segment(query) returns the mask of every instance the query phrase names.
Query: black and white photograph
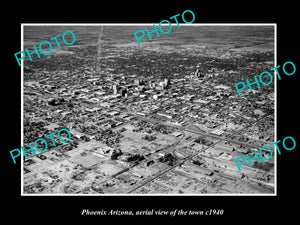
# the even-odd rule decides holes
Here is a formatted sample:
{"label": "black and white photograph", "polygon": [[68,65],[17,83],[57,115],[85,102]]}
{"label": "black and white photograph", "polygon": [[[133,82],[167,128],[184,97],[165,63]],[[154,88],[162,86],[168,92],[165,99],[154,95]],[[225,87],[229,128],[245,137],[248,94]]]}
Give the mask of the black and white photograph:
{"label": "black and white photograph", "polygon": [[[262,76],[263,82],[272,84],[265,86],[259,83],[248,85],[254,90],[241,90],[241,97],[234,87],[235,83],[247,80],[254,82],[253,74],[259,76],[260,71],[268,71],[275,66],[274,47],[276,26],[272,24],[203,24],[185,24],[178,28],[176,23],[171,25],[172,32],[159,36],[155,33],[149,33],[153,40],[146,37],[138,45],[133,35],[137,31],[153,26],[153,24],[130,25],[101,25],[61,26],[34,24],[23,24],[23,43],[25,52],[33,53],[33,46],[40,46],[40,51],[49,53],[38,58],[36,52],[23,60],[23,142],[25,151],[30,148],[29,143],[38,148],[27,152],[23,162],[23,194],[136,194],[140,195],[147,194],[171,195],[182,194],[204,195],[217,194],[274,194],[276,189],[276,171],[272,153],[267,148],[260,152],[260,148],[274,142],[275,92],[273,78]],[[59,141],[57,132],[64,127],[70,132],[70,140],[66,142]],[[57,39],[58,45],[53,41],[40,45],[42,41],[48,40],[58,34],[62,34]],[[255,152],[264,159],[255,158]],[[66,139],[68,133],[60,132]],[[162,30],[167,30],[168,26],[161,26]],[[252,159],[240,164],[247,159],[246,155]],[[240,161],[234,162],[237,157],[241,157]],[[47,135],[52,134],[53,141]]]}

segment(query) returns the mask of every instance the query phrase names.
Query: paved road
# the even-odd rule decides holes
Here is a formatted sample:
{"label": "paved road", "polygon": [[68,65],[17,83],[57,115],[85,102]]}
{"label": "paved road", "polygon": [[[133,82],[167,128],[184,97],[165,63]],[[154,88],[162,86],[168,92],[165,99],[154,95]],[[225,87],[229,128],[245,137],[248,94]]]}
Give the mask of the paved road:
{"label": "paved road", "polygon": [[[162,121],[156,120],[152,118],[145,117],[141,117],[141,119],[147,121],[163,125],[174,127],[181,129],[181,130],[196,134],[201,135],[206,137],[210,137],[214,139],[225,141],[236,144],[244,146],[250,148],[259,149],[263,146],[251,145],[247,143],[229,138],[230,137],[235,136],[231,134],[230,136],[226,137],[219,136],[201,131],[202,130],[197,131],[185,128],[178,125],[167,123]],[[264,149],[262,150],[268,152],[269,152],[268,150]],[[270,116],[268,115],[264,117],[263,118]],[[251,123],[254,123],[258,121],[255,121]]]}
{"label": "paved road", "polygon": [[[224,140],[223,138],[221,139],[220,139],[216,142],[213,145],[209,146],[201,151],[191,155],[182,161],[157,174],[144,181],[140,184],[136,186],[126,193],[128,193],[129,194],[146,185],[165,174],[177,167],[181,165],[187,161],[190,160],[198,155],[203,151],[204,151],[210,148]],[[255,121],[248,124],[248,125],[241,129],[231,134],[228,138],[227,138],[224,139],[228,141],[229,140],[227,139],[241,132],[257,123],[267,117],[271,115],[272,114],[269,114]]]}
{"label": "paved road", "polygon": [[[142,162],[149,158],[149,157],[142,159],[141,161],[137,162],[134,164],[130,166],[129,167],[122,170],[112,175],[111,177],[115,177],[123,173],[128,171],[130,169],[138,165]],[[179,144],[182,140],[178,140],[180,141],[177,141],[172,144],[166,146],[162,148],[156,150],[155,153],[171,148],[173,148]],[[184,135],[183,136],[184,138]]]}

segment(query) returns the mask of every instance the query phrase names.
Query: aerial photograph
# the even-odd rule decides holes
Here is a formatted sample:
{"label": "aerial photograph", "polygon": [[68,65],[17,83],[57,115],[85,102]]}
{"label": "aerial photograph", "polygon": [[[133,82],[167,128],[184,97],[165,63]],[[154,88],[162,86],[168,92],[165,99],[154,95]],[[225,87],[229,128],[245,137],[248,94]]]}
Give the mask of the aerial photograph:
{"label": "aerial photograph", "polygon": [[[236,83],[247,80],[254,82],[254,77],[275,66],[275,26],[271,24],[209,24],[182,24],[179,29],[174,23],[171,32],[157,36],[156,32],[151,33],[152,41],[146,36],[137,42],[134,33],[140,30],[153,29],[153,24],[81,24],[46,25],[23,24],[23,49],[33,53],[35,45],[37,49],[42,41],[49,41],[52,45],[52,50],[45,42],[42,47],[44,52],[52,52],[48,54],[33,54],[23,59],[22,71],[22,101],[23,145],[26,150],[39,138],[44,138],[47,142],[47,151],[26,152],[27,157],[22,156],[22,167],[21,192],[25,195],[217,195],[273,195],[276,191],[276,165],[274,157],[269,160],[252,160],[252,166],[247,162],[238,169],[235,159],[239,157],[254,157],[263,146],[268,146],[275,141],[275,83],[259,88],[252,84],[253,91],[245,89],[240,97],[235,87]],[[66,142],[60,141],[57,135],[45,138],[48,134],[55,133],[62,129],[68,129],[72,137]],[[77,38],[73,44],[66,44],[61,37],[67,31],[73,32]],[[72,42],[73,38],[69,32],[64,39],[68,43]],[[38,142],[39,149],[44,149],[45,142]],[[270,152],[266,151],[262,153],[265,158],[270,157]],[[59,36],[56,40],[50,38]]]}

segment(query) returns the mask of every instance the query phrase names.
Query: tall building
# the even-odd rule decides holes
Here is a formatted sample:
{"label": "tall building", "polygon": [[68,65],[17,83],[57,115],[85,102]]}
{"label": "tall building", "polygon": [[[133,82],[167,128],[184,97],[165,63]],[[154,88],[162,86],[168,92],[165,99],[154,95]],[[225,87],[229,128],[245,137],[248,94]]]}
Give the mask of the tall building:
{"label": "tall building", "polygon": [[140,85],[140,80],[139,79],[135,79],[134,82],[135,85]]}
{"label": "tall building", "polygon": [[155,88],[156,84],[156,83],[150,81],[149,84],[150,89],[151,88]]}
{"label": "tall building", "polygon": [[164,80],[164,84],[165,82],[167,87],[170,83],[170,80],[167,78],[165,78]]}
{"label": "tall building", "polygon": [[202,77],[202,75],[198,67],[197,70],[196,70],[194,75],[197,77]]}
{"label": "tall building", "polygon": [[143,78],[138,78],[134,80],[134,84],[139,86],[140,85],[144,85],[145,83]]}
{"label": "tall building", "polygon": [[170,80],[167,78],[164,79],[164,84],[165,88],[168,88],[170,84]]}
{"label": "tall building", "polygon": [[124,97],[127,93],[127,89],[121,89],[121,96]]}
{"label": "tall building", "polygon": [[114,84],[113,87],[113,93],[115,96],[118,92],[118,88],[116,84]]}

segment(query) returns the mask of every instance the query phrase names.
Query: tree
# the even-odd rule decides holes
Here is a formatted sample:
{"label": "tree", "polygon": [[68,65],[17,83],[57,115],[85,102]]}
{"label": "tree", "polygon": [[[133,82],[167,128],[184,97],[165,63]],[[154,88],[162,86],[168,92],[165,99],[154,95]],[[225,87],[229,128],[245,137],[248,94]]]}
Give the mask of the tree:
{"label": "tree", "polygon": [[123,154],[121,150],[116,151],[118,150],[113,150],[111,157],[111,160],[116,160],[118,157],[119,156]]}

